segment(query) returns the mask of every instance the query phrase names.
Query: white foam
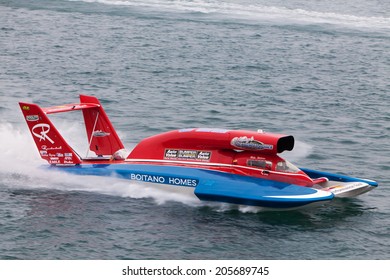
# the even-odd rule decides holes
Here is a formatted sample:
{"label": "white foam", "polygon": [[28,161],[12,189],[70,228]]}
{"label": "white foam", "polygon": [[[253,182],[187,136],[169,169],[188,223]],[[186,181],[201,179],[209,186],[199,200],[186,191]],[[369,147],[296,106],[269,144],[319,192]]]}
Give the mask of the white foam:
{"label": "white foam", "polygon": [[[10,188],[33,189],[46,189],[66,191],[81,191],[94,192],[102,194],[133,198],[153,198],[157,204],[161,204],[171,201],[179,202],[193,206],[198,206],[202,203],[195,197],[191,197],[178,193],[170,193],[160,189],[151,184],[140,184],[140,183],[113,177],[88,176],[76,175],[54,170],[48,170],[41,167],[47,163],[40,158],[39,154],[27,127],[17,127],[8,123],[0,123],[0,156],[0,175],[0,183]],[[87,141],[82,137],[85,133],[84,128],[80,125],[74,122],[60,121],[55,124],[63,134],[65,139],[71,139],[72,144],[79,147],[85,148]]]}
{"label": "white foam", "polygon": [[310,24],[325,24],[338,25],[356,28],[361,28],[390,29],[390,17],[369,17],[330,12],[323,12],[300,9],[293,9],[284,7],[270,6],[266,6],[254,3],[250,4],[235,3],[222,1],[208,0],[189,0],[185,1],[181,0],[137,0],[133,1],[125,0],[82,0],[85,2],[94,3],[100,3],[108,5],[117,5],[137,7],[151,8],[158,11],[183,12],[187,12],[222,15],[229,18],[239,18],[247,20],[279,22],[285,24],[293,23]]}

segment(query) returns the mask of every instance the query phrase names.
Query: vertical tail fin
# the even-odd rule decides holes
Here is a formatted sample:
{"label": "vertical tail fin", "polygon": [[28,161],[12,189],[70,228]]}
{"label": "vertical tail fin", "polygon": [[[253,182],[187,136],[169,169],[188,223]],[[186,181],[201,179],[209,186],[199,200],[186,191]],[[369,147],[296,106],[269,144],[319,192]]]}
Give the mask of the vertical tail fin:
{"label": "vertical tail fin", "polygon": [[101,104],[97,98],[92,96],[80,95],[80,100],[81,104],[95,104],[98,106],[90,108],[82,109],[83,113],[86,130],[89,143],[89,149],[99,156],[108,155],[113,155],[117,151],[124,148],[124,146],[105,112]]}
{"label": "vertical tail fin", "polygon": [[51,164],[78,164],[82,162],[79,157],[67,143],[49,119],[44,111],[38,105],[34,104],[19,102],[20,107],[39,152],[41,157],[46,160]]}

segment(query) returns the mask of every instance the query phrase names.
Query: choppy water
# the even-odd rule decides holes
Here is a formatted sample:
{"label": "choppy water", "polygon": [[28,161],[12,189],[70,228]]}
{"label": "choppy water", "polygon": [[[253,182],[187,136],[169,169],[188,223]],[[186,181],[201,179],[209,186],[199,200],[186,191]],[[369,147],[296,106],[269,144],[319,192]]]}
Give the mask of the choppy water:
{"label": "choppy water", "polygon": [[[390,144],[390,2],[382,0],[346,1],[210,0],[68,1],[64,0],[0,1],[0,259],[389,259],[390,231]],[[42,164],[17,105],[18,101],[36,102],[44,106],[75,102],[80,92],[98,96],[128,148],[146,136],[172,129],[186,127],[212,127],[256,129],[293,134],[298,141],[295,152],[283,155],[298,165],[378,180],[380,188],[354,199],[340,199],[318,209],[284,212],[261,212],[249,207],[216,206],[156,192],[150,188],[114,178],[100,178],[48,173],[38,168]],[[76,148],[86,150],[83,128],[76,115],[70,114],[69,119],[55,118],[56,123]]]}

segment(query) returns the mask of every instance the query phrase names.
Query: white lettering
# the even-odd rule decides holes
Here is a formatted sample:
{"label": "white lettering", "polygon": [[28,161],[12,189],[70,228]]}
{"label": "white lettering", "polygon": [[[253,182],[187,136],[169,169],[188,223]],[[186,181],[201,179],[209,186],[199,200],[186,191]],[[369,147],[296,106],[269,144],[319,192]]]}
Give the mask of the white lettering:
{"label": "white lettering", "polygon": [[169,180],[169,184],[176,185],[187,186],[191,186],[195,187],[197,185],[197,181],[193,179],[188,179],[178,178],[170,177]]}
{"label": "white lettering", "polygon": [[135,173],[131,173],[130,175],[130,179],[133,180],[147,182],[153,183],[168,184],[180,186],[196,187],[198,183],[197,179],[183,178],[171,177],[167,177],[155,175],[141,174]]}
{"label": "white lettering", "polygon": [[148,182],[157,183],[161,183],[161,184],[165,183],[165,178],[161,176],[159,176],[153,175],[155,176],[144,174],[137,174],[131,173],[130,175],[130,179],[132,180]]}

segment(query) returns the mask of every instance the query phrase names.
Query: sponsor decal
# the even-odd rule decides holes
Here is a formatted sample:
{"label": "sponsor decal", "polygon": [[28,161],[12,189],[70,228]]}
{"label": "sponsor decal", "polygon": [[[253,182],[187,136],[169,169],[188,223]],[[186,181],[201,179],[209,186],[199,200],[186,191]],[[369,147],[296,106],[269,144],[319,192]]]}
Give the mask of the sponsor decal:
{"label": "sponsor decal", "polygon": [[41,124],[37,124],[33,127],[31,131],[33,135],[39,139],[41,139],[38,141],[43,141],[47,140],[52,144],[54,144],[54,142],[47,134],[50,130],[50,125],[45,123],[39,123]]}
{"label": "sponsor decal", "polygon": [[162,184],[166,184],[178,186],[191,187],[195,187],[197,186],[199,182],[197,179],[180,177],[163,176],[159,175],[155,175],[136,173],[131,173],[130,175],[130,179],[132,180],[145,182]]}
{"label": "sponsor decal", "polygon": [[24,105],[23,107],[22,105],[22,110],[29,111],[30,109],[30,107],[26,105]]}
{"label": "sponsor decal", "polygon": [[46,150],[41,150],[39,151],[41,155],[42,156],[48,156],[48,154]]}
{"label": "sponsor decal", "polygon": [[52,147],[47,147],[46,145],[42,145],[41,148],[43,150],[49,151],[50,150],[62,150],[62,146]]}
{"label": "sponsor decal", "polygon": [[53,157],[49,159],[49,163],[52,164],[59,164],[60,162],[59,158],[55,157]]}
{"label": "sponsor decal", "polygon": [[248,138],[247,136],[243,136],[241,137],[236,137],[231,140],[231,145],[238,148],[242,149],[259,150],[271,150],[273,149],[273,145],[271,145],[265,144],[259,141],[254,139],[254,137]]}
{"label": "sponsor decal", "polygon": [[336,186],[332,186],[325,189],[328,190],[332,190],[340,188],[341,188],[345,187],[341,185],[334,185]]}
{"label": "sponsor decal", "polygon": [[39,116],[37,115],[27,115],[26,118],[27,121],[38,121],[39,120]]}
{"label": "sponsor decal", "polygon": [[178,154],[178,150],[167,149],[166,151],[165,149],[165,156],[163,157],[168,158],[177,158]]}
{"label": "sponsor decal", "polygon": [[62,146],[58,146],[56,147],[48,147],[47,150],[62,150]]}
{"label": "sponsor decal", "polygon": [[71,153],[64,153],[64,157],[65,155],[64,160],[67,161],[73,161],[73,154]]}
{"label": "sponsor decal", "polygon": [[196,159],[197,151],[193,150],[178,150],[178,153],[177,158],[180,159]]}
{"label": "sponsor decal", "polygon": [[212,153],[210,151],[190,150],[169,149],[165,150],[164,158],[167,159],[189,160],[191,160],[209,161]]}
{"label": "sponsor decal", "polygon": [[345,185],[338,185],[327,188],[324,190],[330,191],[335,194],[341,193],[354,190],[360,188],[364,187],[368,184],[366,184],[362,182],[352,182],[354,183],[349,183]]}
{"label": "sponsor decal", "polygon": [[56,156],[59,157],[64,157],[64,154],[60,153],[56,153]]}
{"label": "sponsor decal", "polygon": [[93,136],[96,137],[102,137],[109,136],[110,134],[110,133],[102,131],[103,130],[97,130],[93,132]]}
{"label": "sponsor decal", "polygon": [[199,151],[198,155],[197,153],[197,158],[203,160],[208,160],[206,161],[210,160],[211,154],[211,152]]}

